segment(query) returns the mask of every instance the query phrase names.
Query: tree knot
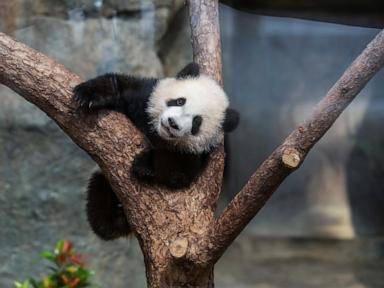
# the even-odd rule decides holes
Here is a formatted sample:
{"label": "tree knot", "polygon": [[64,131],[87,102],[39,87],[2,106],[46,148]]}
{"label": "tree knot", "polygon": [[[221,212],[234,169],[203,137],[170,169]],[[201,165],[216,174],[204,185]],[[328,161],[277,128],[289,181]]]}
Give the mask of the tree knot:
{"label": "tree knot", "polygon": [[178,238],[171,243],[169,247],[170,254],[175,258],[179,259],[185,256],[188,249],[188,240],[185,238]]}
{"label": "tree knot", "polygon": [[294,148],[288,147],[283,150],[282,157],[282,161],[285,166],[292,169],[298,167],[302,160],[299,151]]}

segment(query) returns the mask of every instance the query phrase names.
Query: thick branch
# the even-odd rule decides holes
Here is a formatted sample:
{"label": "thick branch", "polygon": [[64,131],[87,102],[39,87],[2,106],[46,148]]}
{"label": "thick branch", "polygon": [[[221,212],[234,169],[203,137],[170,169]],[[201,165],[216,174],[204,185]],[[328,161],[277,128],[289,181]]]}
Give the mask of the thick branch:
{"label": "thick branch", "polygon": [[210,252],[216,261],[224,251],[264,205],[271,195],[289,174],[300,166],[307,154],[313,146],[327,131],[342,112],[368,82],[380,69],[384,64],[384,29],[375,38],[352,64],[348,68],[341,77],[317,106],[310,118],[290,134],[285,140],[261,165],[251,177],[248,182],[230,203],[216,222],[211,241],[214,247]]}
{"label": "thick branch", "polygon": [[[219,5],[218,0],[187,0],[189,11],[189,17],[191,28],[191,38],[193,50],[193,57],[195,62],[198,63],[203,73],[208,75],[223,85],[221,50],[220,30],[219,19]],[[217,163],[216,165],[221,168],[215,171],[217,179],[222,183],[222,179],[224,167],[224,144],[215,151],[218,156],[216,159]],[[208,239],[205,237],[200,237],[198,240],[199,245],[197,255],[201,255],[207,262],[209,259],[209,253],[201,243],[205,243]],[[217,202],[220,190],[212,190],[210,197]],[[213,225],[207,228],[211,229]]]}
{"label": "thick branch", "polygon": [[[0,83],[4,84],[49,115],[73,140],[77,144],[95,158],[100,165],[111,167],[120,164],[118,158],[130,159],[142,142],[142,137],[124,116],[117,113],[111,113],[105,112],[85,115],[76,110],[76,104],[72,102],[72,88],[81,82],[80,77],[70,72],[63,66],[44,55],[0,32]],[[120,141],[125,139],[130,141]]]}

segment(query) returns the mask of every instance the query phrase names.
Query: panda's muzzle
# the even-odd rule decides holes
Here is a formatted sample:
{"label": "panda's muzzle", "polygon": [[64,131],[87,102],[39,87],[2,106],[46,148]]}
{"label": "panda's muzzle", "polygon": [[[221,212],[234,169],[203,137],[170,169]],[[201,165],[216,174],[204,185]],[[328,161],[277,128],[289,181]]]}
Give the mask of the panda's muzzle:
{"label": "panda's muzzle", "polygon": [[176,136],[171,132],[169,127],[162,122],[161,123],[161,127],[163,130],[164,131],[165,131],[168,136],[168,137],[173,138]]}
{"label": "panda's muzzle", "polygon": [[180,128],[172,117],[169,117],[168,119],[168,123],[170,127],[176,130],[180,130]]}

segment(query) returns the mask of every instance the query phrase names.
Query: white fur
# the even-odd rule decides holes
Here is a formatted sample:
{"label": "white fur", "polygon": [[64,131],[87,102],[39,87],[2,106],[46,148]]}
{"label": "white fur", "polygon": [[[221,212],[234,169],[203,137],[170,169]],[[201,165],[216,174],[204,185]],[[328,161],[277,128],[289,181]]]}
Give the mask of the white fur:
{"label": "white fur", "polygon": [[[152,124],[160,136],[168,140],[182,150],[197,153],[207,152],[211,149],[219,144],[223,137],[222,126],[225,116],[225,112],[229,104],[228,99],[224,91],[215,81],[204,75],[198,77],[182,79],[169,78],[161,79],[154,89],[150,98],[147,111],[152,119]],[[203,119],[200,129],[197,135],[191,135],[193,116],[200,115]],[[168,117],[173,117],[180,129],[176,130],[168,126],[166,128],[170,130],[174,137],[171,138],[161,124],[162,120],[164,125],[168,125],[167,121]],[[186,102],[184,106],[167,106],[167,101],[178,98],[185,98]]]}

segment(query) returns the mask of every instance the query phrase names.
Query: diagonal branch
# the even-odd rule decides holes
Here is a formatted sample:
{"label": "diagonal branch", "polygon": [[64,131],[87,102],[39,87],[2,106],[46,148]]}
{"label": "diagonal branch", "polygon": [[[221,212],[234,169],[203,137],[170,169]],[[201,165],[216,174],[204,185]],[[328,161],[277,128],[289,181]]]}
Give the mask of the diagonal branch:
{"label": "diagonal branch", "polygon": [[[63,66],[44,55],[0,32],[0,83],[5,85],[12,89],[24,98],[35,105],[43,111],[59,125],[73,141],[88,153],[101,167],[120,199],[124,202],[135,203],[126,200],[139,189],[128,173],[134,156],[144,148],[142,136],[125,116],[121,114],[107,111],[101,111],[97,113],[83,113],[76,109],[77,105],[72,100],[72,88],[81,82],[80,77],[70,72]],[[134,209],[127,209],[128,213]]]}
{"label": "diagonal branch", "polygon": [[251,177],[247,183],[229,204],[216,222],[210,243],[214,243],[210,252],[214,260],[218,259],[226,249],[257,213],[264,205],[269,198],[288,175],[299,167],[312,147],[316,144],[331,126],[342,112],[368,82],[380,69],[384,64],[384,30],[382,30],[372,41],[361,54],[349,67],[316,107],[312,115],[286,138],[284,142],[264,161]]}
{"label": "diagonal branch", "polygon": [[[76,105],[71,101],[73,87],[81,82],[80,77],[70,72],[63,66],[44,55],[0,32],[0,83],[4,84],[35,105],[43,111],[59,125],[73,140],[77,144],[94,158],[102,168],[111,167],[129,167],[132,157],[138,152],[137,148],[142,146],[142,136],[130,122],[123,115],[104,111],[100,113],[86,114],[76,110]],[[119,181],[117,172],[113,182]]]}

